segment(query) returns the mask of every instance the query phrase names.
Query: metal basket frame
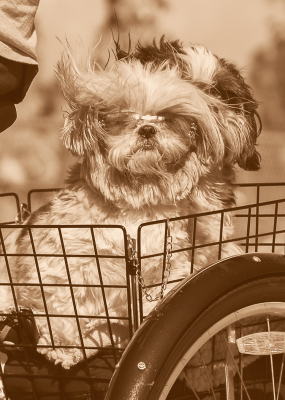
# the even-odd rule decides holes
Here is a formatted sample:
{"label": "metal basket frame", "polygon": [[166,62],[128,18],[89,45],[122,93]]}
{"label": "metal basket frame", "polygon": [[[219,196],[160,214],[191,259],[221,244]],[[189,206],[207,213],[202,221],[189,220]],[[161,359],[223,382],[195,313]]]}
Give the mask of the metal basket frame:
{"label": "metal basket frame", "polygon": [[[267,201],[262,201],[262,190],[274,187],[285,188],[285,182],[275,183],[253,183],[237,184],[239,188],[250,188],[255,190],[256,203],[214,211],[192,214],[185,216],[153,221],[143,223],[138,227],[137,236],[133,242],[137,244],[138,268],[142,270],[142,261],[154,257],[163,257],[162,276],[164,272],[166,263],[167,232],[171,223],[181,220],[193,220],[193,233],[192,242],[188,247],[172,250],[172,254],[185,251],[191,251],[191,262],[192,274],[195,260],[195,250],[204,247],[218,247],[217,261],[221,259],[222,245],[231,242],[236,242],[243,247],[245,252],[258,252],[261,238],[269,238],[261,245],[267,247],[268,251],[274,253],[276,249],[285,246],[285,241],[277,242],[276,238],[285,232],[285,224],[283,229],[278,229],[278,221],[285,216],[285,198]],[[130,237],[124,226],[118,225],[104,225],[33,225],[25,226],[29,233],[33,251],[32,257],[37,261],[38,256],[63,257],[68,271],[68,261],[62,236],[62,229],[66,228],[71,229],[90,228],[94,250],[94,257],[100,267],[100,258],[124,258],[126,265],[126,288],[128,292],[128,307],[130,327],[130,338],[144,319],[142,301],[143,293],[138,287],[136,275],[130,251]],[[125,256],[111,255],[106,256],[98,254],[94,233],[95,228],[114,229],[120,229],[124,237]],[[54,228],[58,229],[62,247],[63,255],[53,254],[37,255],[34,244],[31,230],[41,228]],[[143,255],[141,250],[142,234],[147,226],[162,224],[165,231],[164,250],[160,253],[155,254]],[[219,240],[211,243],[195,244],[197,220],[202,217],[207,217],[213,215],[220,215],[220,227]],[[229,212],[234,213],[237,220],[243,218],[245,230],[245,234],[223,240],[223,227],[224,215]],[[0,223],[0,238],[6,263],[9,267],[8,256],[17,256],[17,254],[6,254],[3,238],[3,229],[11,228],[22,229],[20,225],[14,225],[14,221]],[[49,189],[34,189],[29,191],[27,197],[27,208],[30,213],[33,205],[33,195],[41,193],[46,193],[60,191],[59,187]],[[260,218],[272,219],[272,228],[260,233]],[[0,197],[10,197],[14,199],[17,213],[20,213],[21,206],[20,201],[16,193],[0,194]],[[101,281],[102,295],[105,303],[104,285]],[[106,306],[106,314],[108,323],[113,319],[108,316],[108,310]],[[72,257],[82,257],[82,255],[73,254]],[[262,212],[270,207],[274,210]],[[71,287],[78,286],[70,282]],[[137,307],[137,297],[139,301],[139,307]],[[284,204],[284,210],[280,210]]]}
{"label": "metal basket frame", "polygon": [[[167,233],[171,224],[179,220],[192,220],[193,232],[192,242],[187,248],[175,249],[171,253],[176,253],[184,251],[191,252],[191,274],[195,261],[195,249],[212,246],[217,252],[217,261],[221,259],[223,243],[235,242],[241,245],[246,253],[259,251],[261,245],[266,247],[267,251],[274,253],[284,247],[285,221],[285,193],[284,198],[267,201],[262,201],[262,190],[274,187],[284,188],[285,183],[279,183],[239,184],[239,188],[245,189],[249,188],[255,191],[255,203],[211,212],[207,212],[162,220],[146,222],[138,226],[136,241],[137,245],[138,269],[142,271],[142,262],[152,257],[162,258],[162,277],[165,270],[166,262]],[[126,285],[113,287],[126,290],[128,302],[127,309],[127,316],[121,318],[126,320],[128,325],[129,339],[133,336],[145,317],[143,310],[143,295],[138,284],[136,273],[130,251],[130,238],[124,226],[116,225],[24,225],[27,230],[32,248],[32,253],[23,255],[33,258],[38,273],[39,283],[34,285],[39,286],[41,291],[47,320],[53,348],[62,347],[54,344],[51,326],[49,319],[55,316],[49,314],[45,300],[44,289],[45,285],[58,286],[41,282],[41,278],[38,260],[39,257],[62,257],[65,264],[69,283],[58,285],[70,288],[74,311],[74,315],[61,315],[63,317],[76,319],[81,343],[80,347],[84,354],[85,362],[87,366],[86,346],[84,345],[79,322],[79,318],[90,317],[77,314],[73,288],[80,285],[72,283],[68,269],[68,257],[85,257],[81,254],[66,254],[63,235],[63,229],[88,229],[92,238],[94,252],[93,256],[96,260],[100,277],[100,259],[105,258],[123,259],[126,266]],[[96,244],[95,231],[100,228],[109,229],[119,229],[122,233],[124,241],[124,255],[99,255]],[[49,228],[57,229],[61,244],[62,254],[37,254],[33,238],[33,229]],[[156,224],[163,224],[165,232],[164,249],[161,253],[147,255],[143,255],[141,245],[144,228]],[[197,220],[202,217],[206,217],[211,215],[218,215],[221,221],[220,225],[219,240],[211,243],[195,244]],[[4,232],[13,229],[23,229],[22,225],[15,225],[13,220],[0,224],[0,242],[2,249],[0,256],[4,258],[7,268],[14,300],[16,313],[20,313],[15,294],[15,286],[25,285],[25,283],[14,283],[9,269],[9,257],[15,257],[20,255],[13,253],[7,253],[5,247]],[[223,227],[224,215],[229,212],[235,214],[237,221],[242,221],[243,233],[228,239],[223,239]],[[111,286],[105,286],[101,276],[99,285],[90,284],[90,286],[101,288],[106,313],[104,317],[107,321],[110,337],[110,347],[116,364],[120,355],[112,338],[112,319],[116,318],[109,315],[105,290]],[[33,196],[38,193],[44,193],[58,191],[58,188],[48,189],[38,189],[29,191],[27,201],[28,210],[32,211],[33,201]],[[0,202],[3,197],[14,199],[16,212],[21,213],[21,206],[18,196],[14,193],[0,194]],[[32,345],[24,343],[23,347],[31,347]],[[92,318],[99,318],[97,315]],[[270,223],[271,228],[267,227]]]}

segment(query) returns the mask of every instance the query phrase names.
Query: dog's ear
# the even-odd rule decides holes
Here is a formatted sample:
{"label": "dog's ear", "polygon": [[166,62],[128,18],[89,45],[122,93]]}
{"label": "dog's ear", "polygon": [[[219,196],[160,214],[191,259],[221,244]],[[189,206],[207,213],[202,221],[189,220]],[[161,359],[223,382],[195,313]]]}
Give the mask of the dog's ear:
{"label": "dog's ear", "polygon": [[180,60],[179,67],[182,79],[194,84],[197,87],[206,95],[205,101],[210,109],[219,131],[221,142],[216,146],[212,146],[212,151],[219,152],[217,159],[222,155],[224,163],[236,163],[242,168],[246,170],[259,170],[260,157],[255,147],[257,138],[261,129],[261,125],[259,116],[257,112],[258,103],[253,97],[250,87],[245,82],[235,65],[225,60],[219,58],[202,46],[198,45],[189,47],[185,47],[182,52],[179,48],[175,54],[176,58]]}
{"label": "dog's ear", "polygon": [[56,69],[56,76],[58,80],[60,89],[69,107],[69,111],[66,111],[65,122],[61,137],[66,148],[71,151],[73,155],[83,156],[87,153],[96,151],[98,145],[97,134],[101,129],[98,123],[98,108],[102,101],[94,83],[95,74],[90,71],[82,71],[76,63],[70,50],[69,49],[63,54],[61,59],[58,63]]}
{"label": "dog's ear", "polygon": [[96,117],[93,117],[95,111],[89,106],[80,106],[76,109],[73,109],[65,118],[65,122],[61,137],[63,143],[68,150],[70,150],[73,155],[83,156],[90,152],[94,151],[97,146],[97,142],[95,138],[96,127],[94,121]]}
{"label": "dog's ear", "polygon": [[254,171],[260,169],[260,156],[256,149],[256,140],[261,131],[261,123],[260,118],[257,112],[258,103],[254,98],[250,87],[245,82],[240,73],[235,66],[223,59],[218,59],[217,67],[213,76],[214,86],[212,90],[218,93],[223,103],[227,104],[231,114],[234,111],[237,123],[237,135],[239,135],[240,142],[243,144],[240,150],[236,162],[242,169]]}

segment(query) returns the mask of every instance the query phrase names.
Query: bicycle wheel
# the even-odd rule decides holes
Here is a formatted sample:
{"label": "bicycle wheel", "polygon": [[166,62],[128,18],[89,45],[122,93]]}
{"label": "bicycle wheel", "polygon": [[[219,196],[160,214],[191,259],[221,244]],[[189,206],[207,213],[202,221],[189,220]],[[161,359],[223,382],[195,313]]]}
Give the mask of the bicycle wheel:
{"label": "bicycle wheel", "polygon": [[[283,377],[283,366],[284,360],[282,356],[285,352],[285,278],[275,277],[269,277],[249,283],[237,289],[218,300],[202,315],[188,331],[173,351],[168,361],[162,370],[149,399],[182,399],[212,399],[257,399],[268,398],[269,394],[271,399],[285,399],[285,377]],[[174,386],[179,375],[179,381]],[[283,396],[277,395],[281,391]]]}
{"label": "bicycle wheel", "polygon": [[[144,368],[140,374],[128,374],[130,385],[126,390],[126,398],[122,392],[117,399],[131,398],[138,400],[214,399],[219,400],[256,399],[285,399],[285,378],[283,372],[285,345],[285,260],[283,256],[270,255],[249,255],[244,255],[220,262],[209,268],[205,275],[206,284],[201,285],[199,303],[195,303],[192,292],[192,308],[177,309],[170,312],[164,302],[152,315],[165,314],[161,317],[181,314],[180,336],[178,335],[179,327],[173,327],[169,320],[169,327],[160,323],[151,322],[147,320],[128,350],[131,355],[121,362],[131,364],[127,369],[134,368],[137,361],[133,351],[138,352],[141,359],[144,351]],[[154,338],[160,325],[160,342],[165,338],[163,355]],[[193,293],[198,280],[194,277],[188,285]],[[178,296],[177,293],[165,299],[168,306]],[[187,292],[187,286],[181,285],[178,291]],[[116,376],[110,390],[116,386]],[[117,375],[124,378],[124,374],[118,371]],[[172,331],[172,341],[168,331]],[[123,385],[123,379],[118,381]],[[151,341],[154,345],[151,350]],[[106,399],[116,398],[111,396]]]}

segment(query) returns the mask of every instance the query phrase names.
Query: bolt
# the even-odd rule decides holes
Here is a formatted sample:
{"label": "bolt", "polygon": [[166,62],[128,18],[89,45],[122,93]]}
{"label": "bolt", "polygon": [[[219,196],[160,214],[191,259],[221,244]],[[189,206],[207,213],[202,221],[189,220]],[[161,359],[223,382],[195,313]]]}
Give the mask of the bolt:
{"label": "bolt", "polygon": [[146,368],[146,366],[144,362],[139,362],[138,364],[138,368],[141,370],[145,370]]}
{"label": "bolt", "polygon": [[259,257],[255,256],[253,256],[253,260],[256,262],[261,262],[261,259]]}

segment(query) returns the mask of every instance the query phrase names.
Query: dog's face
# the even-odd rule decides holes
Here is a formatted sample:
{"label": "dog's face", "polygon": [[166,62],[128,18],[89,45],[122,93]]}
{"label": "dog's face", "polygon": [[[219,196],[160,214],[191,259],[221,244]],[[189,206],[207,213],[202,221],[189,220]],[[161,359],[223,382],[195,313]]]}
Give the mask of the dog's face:
{"label": "dog's face", "polygon": [[102,191],[107,183],[114,187],[110,189],[112,193],[117,192],[116,186],[125,187],[138,192],[148,184],[162,195],[168,193],[167,197],[182,198],[196,184],[203,173],[208,173],[213,168],[236,164],[245,169],[254,170],[259,169],[259,156],[255,149],[256,140],[258,133],[255,119],[257,104],[253,98],[250,89],[234,66],[222,59],[218,58],[201,46],[184,47],[178,42],[166,42],[162,39],[159,46],[155,44],[145,47],[138,45],[135,52],[130,54],[122,53],[117,44],[117,60],[109,71],[95,67],[85,72],[80,71],[71,58],[63,60],[58,66],[58,75],[63,93],[72,109],[66,120],[63,138],[65,145],[75,154],[84,157],[83,164],[88,181]]}
{"label": "dog's face", "polygon": [[189,152],[197,150],[198,127],[193,115],[185,112],[182,108],[184,104],[180,96],[185,96],[182,91],[185,90],[181,80],[171,70],[159,68],[153,71],[136,60],[128,64],[124,63],[119,64],[116,69],[116,79],[117,83],[115,89],[116,99],[110,98],[105,107],[98,110],[99,135],[100,151],[110,166],[132,178],[139,177],[164,178],[176,171],[184,164]]}

